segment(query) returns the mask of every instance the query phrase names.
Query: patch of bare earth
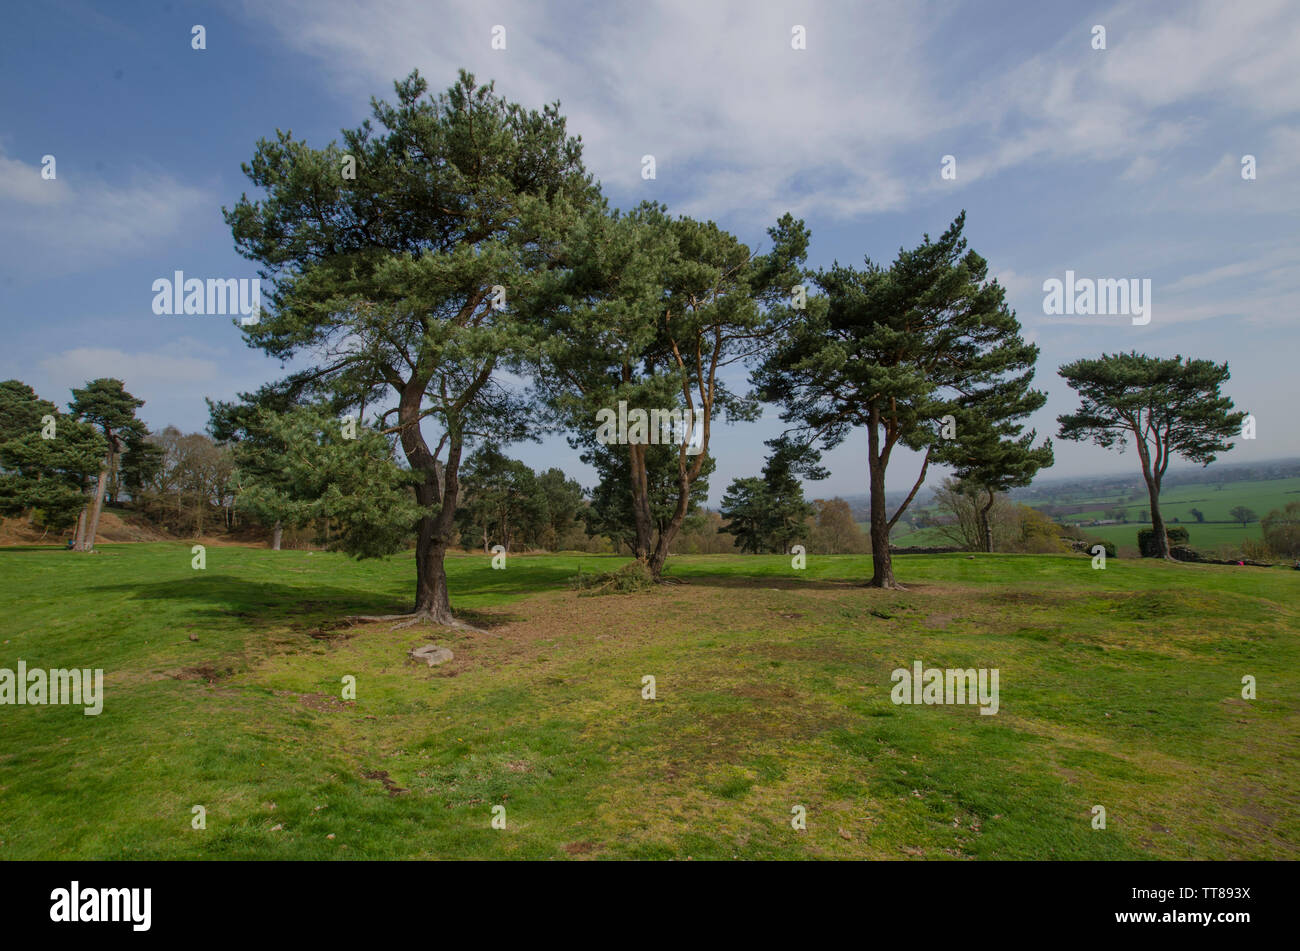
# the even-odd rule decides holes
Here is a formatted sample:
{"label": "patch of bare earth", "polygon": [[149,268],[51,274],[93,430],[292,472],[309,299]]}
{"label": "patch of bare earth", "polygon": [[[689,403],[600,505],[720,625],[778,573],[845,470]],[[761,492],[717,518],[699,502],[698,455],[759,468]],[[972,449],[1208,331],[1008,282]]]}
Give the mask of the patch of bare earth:
{"label": "patch of bare earth", "polygon": [[379,780],[384,786],[390,797],[395,797],[404,793],[408,792],[408,790],[399,786],[392,780],[387,771],[380,770],[362,771],[363,778]]}
{"label": "patch of bare earth", "polygon": [[338,712],[355,706],[355,701],[345,701],[329,695],[318,693],[299,693],[291,691],[275,690],[273,695],[295,697],[301,704],[309,709],[321,712]]}

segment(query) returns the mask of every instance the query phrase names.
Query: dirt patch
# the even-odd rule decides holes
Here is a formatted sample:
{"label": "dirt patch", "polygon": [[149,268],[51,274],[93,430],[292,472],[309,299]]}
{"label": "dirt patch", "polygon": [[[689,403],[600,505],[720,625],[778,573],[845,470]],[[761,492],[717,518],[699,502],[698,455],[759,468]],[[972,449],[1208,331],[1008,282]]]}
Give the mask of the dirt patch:
{"label": "dirt patch", "polygon": [[300,694],[287,691],[275,691],[276,695],[282,696],[286,695],[296,697],[303,706],[318,712],[337,712],[355,706],[355,701],[345,701],[332,696],[318,693]]}
{"label": "dirt patch", "polygon": [[379,780],[384,786],[390,797],[395,797],[404,793],[408,792],[408,790],[399,786],[394,782],[386,771],[378,770],[371,771],[362,771],[363,778]]}
{"label": "dirt patch", "polygon": [[1054,770],[1063,777],[1068,784],[1077,785],[1080,781],[1077,773],[1067,768],[1057,765]]}
{"label": "dirt patch", "polygon": [[350,639],[353,635],[342,622],[332,625],[321,625],[306,631],[306,635],[315,640],[325,641],[346,640]]}
{"label": "dirt patch", "polygon": [[201,665],[182,668],[170,674],[172,679],[181,680],[193,679],[212,683],[232,676],[235,670],[231,667],[220,667],[212,663],[201,664]]}
{"label": "dirt patch", "polygon": [[1018,605],[1035,604],[1043,606],[1052,606],[1067,603],[1070,599],[1044,591],[1034,590],[1009,590],[985,595],[982,600],[997,605]]}
{"label": "dirt patch", "polygon": [[579,855],[592,853],[597,847],[596,843],[588,841],[566,843],[562,847],[563,851],[570,855]]}

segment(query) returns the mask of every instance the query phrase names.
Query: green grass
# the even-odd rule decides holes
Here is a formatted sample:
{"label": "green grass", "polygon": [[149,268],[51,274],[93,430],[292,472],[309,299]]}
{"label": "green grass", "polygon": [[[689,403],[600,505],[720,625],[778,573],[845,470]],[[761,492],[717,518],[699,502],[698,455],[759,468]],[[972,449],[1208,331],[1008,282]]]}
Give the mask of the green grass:
{"label": "green grass", "polygon": [[[1176,524],[1188,529],[1191,548],[1208,551],[1224,546],[1240,546],[1245,539],[1259,541],[1263,535],[1258,520],[1245,526],[1229,521],[1231,509],[1241,504],[1254,510],[1259,518],[1300,498],[1300,478],[1269,480],[1247,480],[1223,483],[1221,489],[1214,483],[1183,484],[1167,488],[1161,494],[1161,511],[1168,526]],[[1136,548],[1138,531],[1150,528],[1150,522],[1138,523],[1135,518],[1150,505],[1145,496],[1131,502],[1118,495],[1081,495],[1057,499],[1058,504],[1097,503],[1096,509],[1061,517],[1068,522],[1109,518],[1109,512],[1116,507],[1124,507],[1133,521],[1116,525],[1083,527],[1085,532],[1123,547]],[[901,527],[893,535],[893,543],[901,547],[947,546],[953,543],[933,527],[905,533]],[[1192,508],[1200,510],[1207,521],[1197,524]],[[858,523],[865,532],[868,523]],[[940,514],[934,509],[926,509],[932,514]]]}
{"label": "green grass", "polygon": [[[687,583],[624,595],[580,598],[569,579],[619,567],[621,559],[597,556],[515,557],[499,572],[483,556],[448,559],[455,607],[487,633],[340,625],[343,614],[403,610],[411,594],[412,558],[356,563],[337,555],[211,547],[199,572],[184,544],[107,545],[93,557],[52,549],[0,550],[0,667],[104,667],[106,696],[100,717],[62,706],[0,706],[0,858],[1087,858],[1293,858],[1299,855],[1300,572],[1123,561],[1093,572],[1088,558],[1065,556],[913,556],[895,562],[906,592],[863,589],[869,557],[811,557],[805,572],[779,557],[673,557],[669,574]],[[894,706],[889,672],[919,659],[929,666],[998,667],[1001,711],[982,717],[974,706]],[[456,659],[432,670],[407,658],[408,648],[432,641],[452,647]],[[1241,677],[1257,678],[1259,699],[1241,700]],[[1092,805],[1107,807],[1107,830],[1091,829]],[[343,676],[356,677],[356,702],[339,698]],[[793,806],[807,808],[807,831],[790,828]],[[191,829],[191,806],[206,807],[207,829]],[[507,828],[491,829],[492,805],[506,806]],[[643,676],[655,676],[657,700],[641,699]]]}

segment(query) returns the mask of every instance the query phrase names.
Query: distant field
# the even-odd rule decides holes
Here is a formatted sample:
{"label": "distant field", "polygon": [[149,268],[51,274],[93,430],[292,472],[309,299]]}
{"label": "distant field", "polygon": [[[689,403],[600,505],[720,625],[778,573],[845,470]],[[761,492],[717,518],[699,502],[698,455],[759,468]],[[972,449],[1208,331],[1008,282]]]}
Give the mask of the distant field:
{"label": "distant field", "polygon": [[[1080,556],[913,556],[897,559],[906,592],[863,589],[869,558],[810,556],[804,572],[779,556],[674,556],[669,574],[688,582],[630,595],[579,598],[566,584],[577,571],[614,568],[622,559],[597,556],[514,557],[503,572],[476,556],[448,560],[454,602],[484,633],[341,624],[343,614],[405,609],[412,585],[410,557],[356,564],[334,554],[209,547],[206,571],[192,570],[188,544],[105,545],[96,556],[36,548],[0,550],[0,668],[104,667],[107,697],[97,718],[67,706],[0,706],[0,859],[183,858],[1082,858],[1300,858],[1300,572],[1112,560],[1103,572]],[[982,717],[975,706],[897,706],[890,701],[891,669],[924,664],[1000,670],[1000,712]],[[406,657],[408,649],[432,641],[452,647],[454,660],[433,670]],[[1240,698],[1244,674],[1258,678],[1258,700]],[[807,809],[807,831],[790,828],[792,807]],[[340,699],[342,677],[356,677],[356,701]],[[492,806],[506,806],[507,828],[490,828]],[[1090,827],[1094,804],[1106,806],[1107,829]],[[207,809],[207,829],[191,829],[193,805]],[[645,675],[657,678],[657,700],[640,697]]]}
{"label": "distant field", "polygon": [[[1240,504],[1252,509],[1261,518],[1273,510],[1300,499],[1300,478],[1222,483],[1222,489],[1211,483],[1181,485],[1166,489],[1161,496],[1162,513],[1168,524],[1178,524],[1188,529],[1191,547],[1211,548],[1224,544],[1239,544],[1245,538],[1259,540],[1262,536],[1258,520],[1245,527],[1229,520],[1229,511]],[[1150,522],[1140,523],[1135,520],[1140,511],[1149,507],[1145,495],[1132,502],[1117,496],[1081,496],[1060,498],[1060,504],[1097,503],[1095,509],[1064,517],[1069,522],[1108,518],[1110,509],[1123,506],[1134,521],[1118,525],[1084,527],[1086,532],[1122,546],[1136,547],[1138,530],[1150,527]],[[948,544],[936,529],[923,529],[916,532],[894,534],[893,541],[900,546],[923,546]],[[1192,508],[1202,511],[1206,522],[1197,524]]]}

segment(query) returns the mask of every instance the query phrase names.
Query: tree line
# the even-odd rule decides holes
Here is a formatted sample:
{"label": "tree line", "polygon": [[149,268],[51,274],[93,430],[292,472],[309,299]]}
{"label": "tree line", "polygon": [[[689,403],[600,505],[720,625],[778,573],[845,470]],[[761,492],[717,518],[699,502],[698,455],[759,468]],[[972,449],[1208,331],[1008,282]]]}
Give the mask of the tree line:
{"label": "tree line", "polygon": [[[324,421],[352,412],[379,440],[355,443],[337,478],[272,486],[308,506],[334,492],[334,506],[347,505],[358,555],[389,546],[416,526],[416,617],[453,623],[442,558],[461,532],[456,520],[467,447],[562,431],[601,474],[602,509],[640,563],[657,579],[715,464],[708,449],[716,422],[755,419],[761,401],[778,405],[789,427],[762,480],[729,487],[726,523],[748,549],[786,546],[802,514],[780,485],[784,464],[814,470],[821,452],[866,429],[872,585],[895,586],[888,538],[935,464],[983,490],[976,523],[990,547],[988,516],[997,493],[1027,483],[1053,460],[1051,446],[1023,423],[1047,398],[1032,386],[1038,349],[1025,341],[1002,288],[963,237],[964,212],[937,238],[900,251],[892,263],[808,269],[809,230],[787,213],[768,229],[766,250],[754,249],[713,222],[671,215],[656,201],[612,210],[582,160],[582,141],[568,134],[558,103],[528,111],[462,71],[453,86],[436,96],[417,72],[395,83],[396,103],[374,100],[372,121],[342,132],[342,140],[316,149],[284,132],[260,141],[244,172],[260,194],[223,210],[238,248],[273,285],[265,318],[243,331],[251,344],[278,358],[307,357],[312,367],[240,398],[246,426],[234,435],[253,442],[298,413],[297,440],[334,444]],[[1137,448],[1157,530],[1159,486],[1173,454],[1208,464],[1243,418],[1219,392],[1228,367],[1202,360],[1153,358],[1136,352],[1075,361],[1059,371],[1081,397],[1078,411],[1059,418],[1061,438]],[[599,438],[592,419],[622,404],[679,410],[702,422],[689,447],[636,438],[615,446]],[[894,451],[901,444],[923,455],[915,486],[893,513],[886,510],[884,485]],[[344,470],[366,458],[404,476],[370,480],[366,494],[348,496]],[[734,389],[737,369],[748,369],[750,392]]]}
{"label": "tree line", "polygon": [[[700,501],[716,463],[709,450],[714,424],[756,419],[762,402],[777,405],[787,426],[759,479],[732,483],[724,503],[726,526],[747,550],[785,549],[810,513],[788,488],[796,472],[815,479],[821,452],[865,428],[872,586],[895,587],[889,537],[934,465],[981,489],[976,526],[991,547],[990,513],[998,493],[1027,483],[1053,461],[1051,443],[1024,425],[1047,397],[1032,385],[1039,348],[1028,343],[985,259],[967,246],[963,211],[940,236],[900,250],[892,262],[808,269],[809,230],[787,213],[767,230],[766,250],[752,247],[711,221],[671,215],[658,202],[611,210],[556,102],[528,111],[462,70],[453,86],[435,96],[417,71],[395,84],[396,102],[372,101],[372,118],[318,149],[282,130],[260,141],[243,171],[258,193],[222,210],[238,249],[271,286],[260,322],[241,328],[248,342],[276,359],[302,358],[309,368],[211,409],[210,433],[233,450],[241,492],[278,520],[329,516],[339,547],[364,558],[416,545],[415,618],[455,624],[443,566],[447,549],[493,525],[501,534],[548,523],[551,511],[512,509],[523,474],[502,469],[467,503],[469,473],[495,465],[477,450],[561,431],[601,476],[590,504],[601,530],[625,545],[655,580]],[[1201,360],[1152,358],[1135,352],[1075,361],[1059,371],[1082,400],[1076,412],[1059,418],[1061,438],[1137,448],[1157,530],[1159,488],[1173,454],[1208,464],[1242,420],[1219,390],[1228,367]],[[635,438],[611,445],[592,421],[622,403],[642,409],[671,409],[701,421],[688,446]],[[922,455],[914,487],[892,513],[886,509],[884,482],[899,445]],[[749,392],[734,386],[741,370],[748,372]]]}

